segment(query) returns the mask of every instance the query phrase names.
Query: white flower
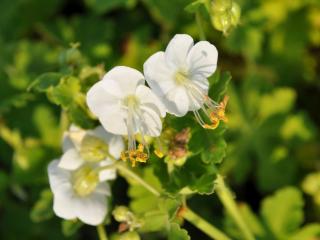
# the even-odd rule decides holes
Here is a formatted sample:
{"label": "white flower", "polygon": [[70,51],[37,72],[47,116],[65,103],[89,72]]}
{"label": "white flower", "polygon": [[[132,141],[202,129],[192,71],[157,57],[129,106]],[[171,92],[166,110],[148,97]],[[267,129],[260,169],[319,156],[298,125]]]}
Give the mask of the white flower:
{"label": "white flower", "polygon": [[[166,113],[165,109],[161,102],[157,97],[145,84],[144,76],[138,70],[123,66],[119,66],[112,69],[104,76],[102,80],[96,83],[87,93],[87,103],[90,109],[99,119],[104,128],[113,134],[128,135],[128,150],[122,154],[122,159],[131,159],[133,166],[136,161],[145,162],[148,154],[143,153],[145,144],[144,136],[148,136],[155,137],[160,135],[162,128],[162,123],[160,117],[164,117]],[[142,145],[136,148],[135,136],[138,132],[142,137]]]}
{"label": "white flower", "polygon": [[[92,130],[84,130],[72,125],[68,132],[64,133],[63,144],[63,151],[64,153],[59,164],[59,167],[69,170],[74,170],[78,168],[85,163],[89,163],[95,167],[100,167],[109,165],[113,163],[115,159],[119,159],[120,155],[124,148],[124,143],[122,137],[117,135],[112,134],[107,132],[100,126]],[[116,176],[116,169],[108,169],[99,172],[100,181],[109,180],[113,180]]]}
{"label": "white flower", "polygon": [[53,160],[48,167],[48,171],[50,186],[54,196],[53,208],[56,215],[67,220],[78,218],[83,222],[90,225],[97,225],[102,223],[107,213],[107,203],[106,199],[110,194],[110,189],[107,182],[100,182],[98,175],[90,165],[83,165],[72,171],[64,169],[59,167],[59,160]]}
{"label": "white flower", "polygon": [[[166,106],[168,112],[178,116],[183,116],[189,111],[193,111],[199,123],[206,128],[215,128],[220,120],[225,120],[224,113],[224,109],[226,101],[220,104],[216,103],[207,96],[208,93],[209,83],[207,78],[215,72],[217,65],[218,53],[215,46],[206,41],[201,41],[195,44],[191,36],[184,34],[177,34],[169,43],[164,53],[160,51],[151,56],[144,64],[144,73],[147,81],[152,90],[156,93]],[[198,109],[202,109],[204,113],[210,121],[210,124],[206,124],[204,120],[199,113]]]}

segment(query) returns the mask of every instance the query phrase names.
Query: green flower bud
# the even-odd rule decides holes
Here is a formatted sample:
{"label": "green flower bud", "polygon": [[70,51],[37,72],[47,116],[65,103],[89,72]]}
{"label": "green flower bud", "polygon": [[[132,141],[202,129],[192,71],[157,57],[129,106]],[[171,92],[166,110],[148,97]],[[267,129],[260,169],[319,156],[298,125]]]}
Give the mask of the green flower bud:
{"label": "green flower bud", "polygon": [[212,19],[213,26],[218,30],[224,32],[222,33],[227,33],[230,29],[232,25],[231,19],[231,15],[229,13],[225,12],[225,13],[217,15],[214,15]]}
{"label": "green flower bud", "polygon": [[212,11],[213,15],[211,16],[211,20],[212,24],[217,30],[221,31],[225,34],[227,34],[231,29],[233,27],[239,24],[241,14],[241,10],[238,4],[232,0],[215,0],[212,4]]}
{"label": "green flower bud", "polygon": [[212,3],[212,11],[215,13],[221,13],[226,11],[230,11],[231,10],[233,1],[231,0],[214,0]]}
{"label": "green flower bud", "polygon": [[138,233],[134,231],[129,231],[131,232],[127,232],[123,234],[120,236],[119,240],[140,240],[140,237]]}
{"label": "green flower bud", "polygon": [[128,215],[130,212],[128,208],[124,206],[119,206],[117,207],[116,207],[112,213],[116,221],[120,222],[124,222],[128,221]]}
{"label": "green flower bud", "polygon": [[240,21],[241,11],[240,7],[239,6],[236,2],[233,2],[231,10],[231,24],[234,26],[238,25],[239,21]]}
{"label": "green flower bud", "polygon": [[81,143],[80,150],[80,154],[82,158],[86,161],[91,162],[98,162],[104,160],[108,155],[108,147],[106,143],[102,140],[98,138],[93,136],[89,135],[85,136]]}
{"label": "green flower bud", "polygon": [[88,195],[92,193],[96,188],[99,182],[99,177],[98,173],[94,171],[91,167],[87,166],[83,166],[73,174],[72,178],[73,182],[73,188],[74,190],[78,195],[83,197]]}

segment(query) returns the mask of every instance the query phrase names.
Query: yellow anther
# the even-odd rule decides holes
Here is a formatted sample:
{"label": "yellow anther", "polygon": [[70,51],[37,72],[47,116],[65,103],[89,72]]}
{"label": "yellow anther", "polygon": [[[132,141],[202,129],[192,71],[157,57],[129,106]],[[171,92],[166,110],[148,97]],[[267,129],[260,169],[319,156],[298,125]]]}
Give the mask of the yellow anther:
{"label": "yellow anther", "polygon": [[138,162],[144,163],[147,161],[148,157],[148,153],[145,153],[144,150],[144,146],[141,144],[139,144],[137,149],[135,150],[131,150],[122,152],[121,154],[121,158],[123,161],[130,160],[132,167],[135,167],[137,161]]}
{"label": "yellow anther", "polygon": [[162,158],[164,155],[164,153],[158,149],[155,149],[154,152],[156,155],[157,156],[160,158]]}
{"label": "yellow anther", "polygon": [[204,97],[204,98],[207,105],[207,109],[203,110],[206,112],[207,110],[207,115],[211,123],[207,123],[203,120],[202,120],[200,116],[196,114],[197,119],[203,128],[208,129],[216,129],[219,125],[220,121],[222,121],[227,122],[228,120],[226,116],[225,115],[225,110],[229,97],[225,96],[223,100],[218,104],[214,102],[207,96]]}

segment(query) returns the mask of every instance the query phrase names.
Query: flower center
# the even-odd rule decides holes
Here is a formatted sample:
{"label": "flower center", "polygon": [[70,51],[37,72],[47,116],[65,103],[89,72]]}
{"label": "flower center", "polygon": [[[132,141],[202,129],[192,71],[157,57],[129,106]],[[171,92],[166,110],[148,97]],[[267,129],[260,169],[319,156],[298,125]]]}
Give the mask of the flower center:
{"label": "flower center", "polygon": [[86,161],[91,162],[98,162],[104,160],[108,155],[108,147],[106,143],[102,140],[99,138],[92,136],[89,135],[85,136],[81,143],[80,150],[80,154],[82,158]]}
{"label": "flower center", "polygon": [[181,85],[185,85],[190,81],[188,77],[188,74],[184,71],[183,71],[180,70],[176,72],[175,76],[175,80],[176,84]]}
{"label": "flower center", "polygon": [[123,105],[129,108],[135,109],[139,107],[140,103],[139,99],[134,95],[130,95],[126,97],[123,101]]}
{"label": "flower center", "polygon": [[73,183],[73,188],[76,193],[81,197],[84,197],[92,193],[96,188],[99,182],[99,176],[97,172],[93,170],[90,166],[85,165],[78,170],[74,172],[72,177]]}

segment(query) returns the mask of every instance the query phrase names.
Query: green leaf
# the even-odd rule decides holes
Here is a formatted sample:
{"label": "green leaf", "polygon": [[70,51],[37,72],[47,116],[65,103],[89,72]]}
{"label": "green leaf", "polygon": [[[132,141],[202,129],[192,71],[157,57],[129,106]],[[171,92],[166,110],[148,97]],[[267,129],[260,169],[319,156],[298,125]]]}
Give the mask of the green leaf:
{"label": "green leaf", "polygon": [[4,192],[8,186],[9,181],[8,176],[5,172],[1,170],[0,173],[0,191],[1,195],[3,191]]}
{"label": "green leaf", "polygon": [[100,14],[105,13],[120,7],[132,7],[136,4],[136,0],[107,0],[109,1],[101,0],[85,0],[86,5],[92,9],[97,13]]}
{"label": "green leaf", "polygon": [[292,234],[292,237],[289,238],[289,240],[315,240],[320,238],[320,224],[310,224],[306,226],[305,226],[296,232],[297,233]]}
{"label": "green leaf", "polygon": [[41,75],[37,78],[31,84],[28,88],[28,90],[33,90],[33,89],[40,92],[44,92],[48,90],[50,87],[54,87],[58,85],[63,75],[60,73],[53,72],[49,72]]}
{"label": "green leaf", "polygon": [[214,187],[214,181],[216,177],[217,171],[216,167],[212,164],[207,164],[200,160],[200,155],[196,155],[187,159],[183,166],[180,167],[176,166],[170,173],[168,170],[167,164],[161,159],[154,157],[151,160],[154,167],[154,172],[161,182],[162,186],[167,193],[174,195],[183,190],[189,189],[192,192],[197,192],[200,194],[212,194]]}
{"label": "green leaf", "polygon": [[210,148],[205,150],[201,152],[201,158],[203,162],[208,163],[213,163],[217,164],[222,162],[222,161],[226,155],[226,151],[227,145],[226,141],[221,137],[222,138],[217,138],[215,142],[210,146]]}
{"label": "green leaf", "polygon": [[242,203],[239,207],[240,212],[244,220],[248,225],[254,235],[258,236],[262,236],[265,234],[265,230],[262,224],[259,219],[252,210],[248,204]]}
{"label": "green leaf", "polygon": [[175,223],[171,223],[170,225],[170,229],[168,235],[168,240],[189,240],[191,239],[186,230],[181,228],[179,224]]}
{"label": "green leaf", "polygon": [[290,88],[278,88],[271,93],[263,96],[262,97],[260,101],[260,112],[259,114],[262,119],[266,119],[272,115],[282,113],[286,113],[290,111],[294,105],[294,103],[296,98],[296,94],[294,90]]}
{"label": "green leaf", "polygon": [[63,220],[62,223],[62,231],[64,235],[68,237],[74,235],[83,225],[84,224],[80,221],[76,219],[74,220]]}
{"label": "green leaf", "polygon": [[203,0],[199,0],[195,1],[189,4],[185,7],[185,10],[190,13],[195,13],[202,4],[203,6]]}
{"label": "green leaf", "polygon": [[62,80],[58,86],[49,89],[48,96],[51,101],[58,105],[60,105],[63,107],[68,107],[72,104],[77,101],[82,97],[80,92],[81,88],[79,79],[74,77],[67,77]]}
{"label": "green leaf", "polygon": [[230,72],[225,72],[219,73],[221,72],[217,71],[209,78],[210,85],[209,96],[214,100],[218,102],[219,101],[221,101],[223,97],[226,93],[228,84],[232,78]]}
{"label": "green leaf", "polygon": [[[129,191],[128,193],[131,198],[130,207],[135,214],[143,219],[143,224],[139,231],[146,232],[150,232],[159,231],[165,228],[169,222],[175,215],[180,203],[177,199],[172,199],[165,196],[157,197],[155,196],[139,184],[136,182],[128,178],[128,181],[130,185]],[[161,188],[158,179],[155,177],[151,168],[146,168],[143,172],[142,176],[144,180],[154,187],[159,190]]]}
{"label": "green leaf", "polygon": [[86,129],[90,129],[94,127],[95,126],[95,122],[94,121],[88,114],[88,112],[81,108],[79,105],[74,104],[70,106],[67,111],[69,117],[71,121],[82,128]]}
{"label": "green leaf", "polygon": [[303,221],[303,207],[304,203],[303,201],[301,192],[297,189],[293,187],[288,187],[278,191],[272,196],[265,198],[262,204],[261,215],[264,221],[267,225],[273,235],[280,239],[287,239],[293,233],[294,233]]}
{"label": "green leaf", "polygon": [[30,214],[32,221],[37,222],[39,222],[50,219],[53,215],[53,209],[52,211],[53,201],[53,195],[50,189],[46,189],[42,191],[40,197],[33,207]]}
{"label": "green leaf", "polygon": [[182,18],[184,13],[181,9],[192,1],[188,0],[173,0],[169,1],[149,0],[142,0],[142,1],[148,9],[149,10],[152,17],[160,24],[166,28],[172,28],[176,22],[177,22]]}

